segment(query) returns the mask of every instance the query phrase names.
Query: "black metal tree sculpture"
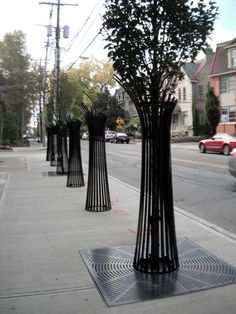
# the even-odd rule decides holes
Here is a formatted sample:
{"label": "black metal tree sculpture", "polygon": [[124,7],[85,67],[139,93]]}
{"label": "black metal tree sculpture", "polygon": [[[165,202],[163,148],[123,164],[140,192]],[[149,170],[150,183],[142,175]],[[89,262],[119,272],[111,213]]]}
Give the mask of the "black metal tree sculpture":
{"label": "black metal tree sculpture", "polygon": [[107,118],[105,114],[100,112],[98,113],[93,112],[86,107],[83,103],[78,105],[79,109],[83,114],[86,120],[88,126],[89,136],[89,159],[88,176],[87,191],[86,204],[85,208],[87,211],[98,212],[102,212],[107,211],[111,209],[111,205],[109,189],[107,167],[106,159],[105,140],[105,129]]}
{"label": "black metal tree sculpture", "polygon": [[69,161],[67,179],[67,187],[79,187],[84,186],[84,179],[82,165],[81,151],[80,134],[81,121],[76,119],[72,119],[69,117],[66,118],[67,122],[67,126],[69,133]]}
{"label": "black metal tree sculpture", "polygon": [[49,124],[46,128],[47,142],[46,157],[46,161],[51,161],[52,148],[53,138],[53,134],[52,129],[50,125]]}
{"label": "black metal tree sculpture", "polygon": [[[176,270],[179,266],[174,216],[170,145],[170,131],[172,114],[176,105],[176,100],[168,95],[174,92],[177,81],[183,77],[181,67],[189,58],[194,59],[206,44],[207,38],[213,30],[217,9],[213,0],[209,2],[207,7],[203,0],[199,0],[199,4],[195,5],[190,1],[177,1],[167,0],[133,1],[129,3],[125,0],[105,0],[105,13],[103,17],[103,29],[107,42],[108,55],[111,59],[116,73],[116,79],[130,96],[138,112],[142,130],[142,156],[140,202],[136,245],[133,264],[135,269],[150,273],[164,273]],[[198,34],[197,39],[193,41],[196,33]]]}
{"label": "black metal tree sculpture", "polygon": [[51,152],[50,161],[50,166],[57,166],[58,147],[57,140],[57,134],[58,130],[56,125],[53,123],[51,123],[51,134],[52,138],[51,149],[50,154]]}
{"label": "black metal tree sculpture", "polygon": [[56,126],[57,128],[57,145],[58,151],[57,164],[57,168],[56,173],[59,174],[67,174],[68,170],[68,159],[67,140],[67,127],[65,123],[64,125],[64,121],[60,120],[57,124]]}
{"label": "black metal tree sculpture", "polygon": [[164,99],[154,106],[146,104],[138,107],[139,115],[142,127],[142,156],[141,179],[140,202],[139,216],[136,245],[134,259],[134,267],[139,270],[152,273],[163,273],[172,271],[177,269],[179,265],[175,230],[173,197],[170,146],[170,129],[172,116],[176,103],[176,99],[170,98]]}

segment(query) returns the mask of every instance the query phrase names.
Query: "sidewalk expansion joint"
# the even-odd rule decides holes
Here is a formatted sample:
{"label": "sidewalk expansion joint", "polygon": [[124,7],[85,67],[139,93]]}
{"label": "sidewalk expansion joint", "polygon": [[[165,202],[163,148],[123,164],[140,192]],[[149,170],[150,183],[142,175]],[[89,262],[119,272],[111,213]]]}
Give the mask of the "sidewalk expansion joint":
{"label": "sidewalk expansion joint", "polygon": [[61,294],[75,292],[85,291],[89,290],[94,289],[94,286],[90,285],[92,286],[82,287],[72,287],[57,289],[53,289],[37,291],[27,291],[20,293],[8,294],[4,295],[0,295],[0,302],[1,300],[17,298],[29,297],[40,296],[57,294]]}

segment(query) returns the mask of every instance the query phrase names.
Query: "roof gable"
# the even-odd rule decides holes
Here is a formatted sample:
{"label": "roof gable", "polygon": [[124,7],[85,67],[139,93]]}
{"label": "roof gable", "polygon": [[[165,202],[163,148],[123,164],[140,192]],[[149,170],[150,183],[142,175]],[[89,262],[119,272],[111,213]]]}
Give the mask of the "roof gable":
{"label": "roof gable", "polygon": [[235,68],[229,68],[228,65],[228,49],[235,47],[236,49],[236,38],[233,38],[235,39],[225,42],[221,43],[217,45],[216,52],[213,61],[211,71],[211,75],[219,74],[228,72],[233,71],[235,71]]}
{"label": "roof gable", "polygon": [[205,64],[205,60],[204,59],[194,63],[185,63],[183,67],[185,73],[190,80],[196,80],[198,75]]}

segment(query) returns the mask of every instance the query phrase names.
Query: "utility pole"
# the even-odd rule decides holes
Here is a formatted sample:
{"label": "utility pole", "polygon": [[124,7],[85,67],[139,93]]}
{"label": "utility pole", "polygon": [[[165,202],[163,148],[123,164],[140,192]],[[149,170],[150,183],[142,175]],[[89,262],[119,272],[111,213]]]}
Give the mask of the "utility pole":
{"label": "utility pole", "polygon": [[60,47],[59,43],[60,39],[60,0],[58,0],[57,11],[57,17],[56,36],[56,52],[55,50],[56,56],[55,54],[56,62],[56,84],[56,112],[58,116],[59,121],[61,117],[60,104],[60,98],[59,100],[60,94]]}
{"label": "utility pole", "polygon": [[78,4],[66,3],[61,3],[60,0],[57,0],[57,3],[47,2],[40,2],[40,4],[55,5],[57,6],[57,20],[56,31],[56,35],[55,39],[56,39],[55,59],[55,75],[56,79],[55,96],[55,106],[56,116],[60,121],[61,116],[60,107],[60,7],[63,6],[78,6]]}

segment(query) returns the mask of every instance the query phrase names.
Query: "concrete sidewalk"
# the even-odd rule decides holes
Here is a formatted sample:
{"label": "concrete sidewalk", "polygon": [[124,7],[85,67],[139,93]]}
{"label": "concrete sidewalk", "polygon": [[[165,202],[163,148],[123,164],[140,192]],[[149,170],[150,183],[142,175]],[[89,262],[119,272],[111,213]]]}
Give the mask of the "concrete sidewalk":
{"label": "concrete sidewalk", "polygon": [[[217,313],[235,314],[236,302],[236,284],[178,296],[113,307],[107,307],[94,284],[80,255],[78,250],[98,248],[131,245],[135,244],[138,213],[139,196],[138,191],[110,177],[110,191],[112,203],[112,210],[104,213],[93,213],[85,211],[86,186],[79,188],[66,188],[66,176],[46,176],[47,172],[56,170],[45,161],[46,151],[37,145],[33,145],[29,148],[19,149],[9,152],[0,153],[0,171],[2,178],[2,189],[0,203],[0,314],[16,313],[21,314],[98,314],[102,313],[123,314],[135,313],[164,314],[190,314]],[[186,216],[180,209],[176,214],[176,229],[178,238],[187,238],[231,265],[236,266],[236,241],[232,238],[205,225],[191,217]],[[85,167],[85,180],[87,180],[87,171]]]}

